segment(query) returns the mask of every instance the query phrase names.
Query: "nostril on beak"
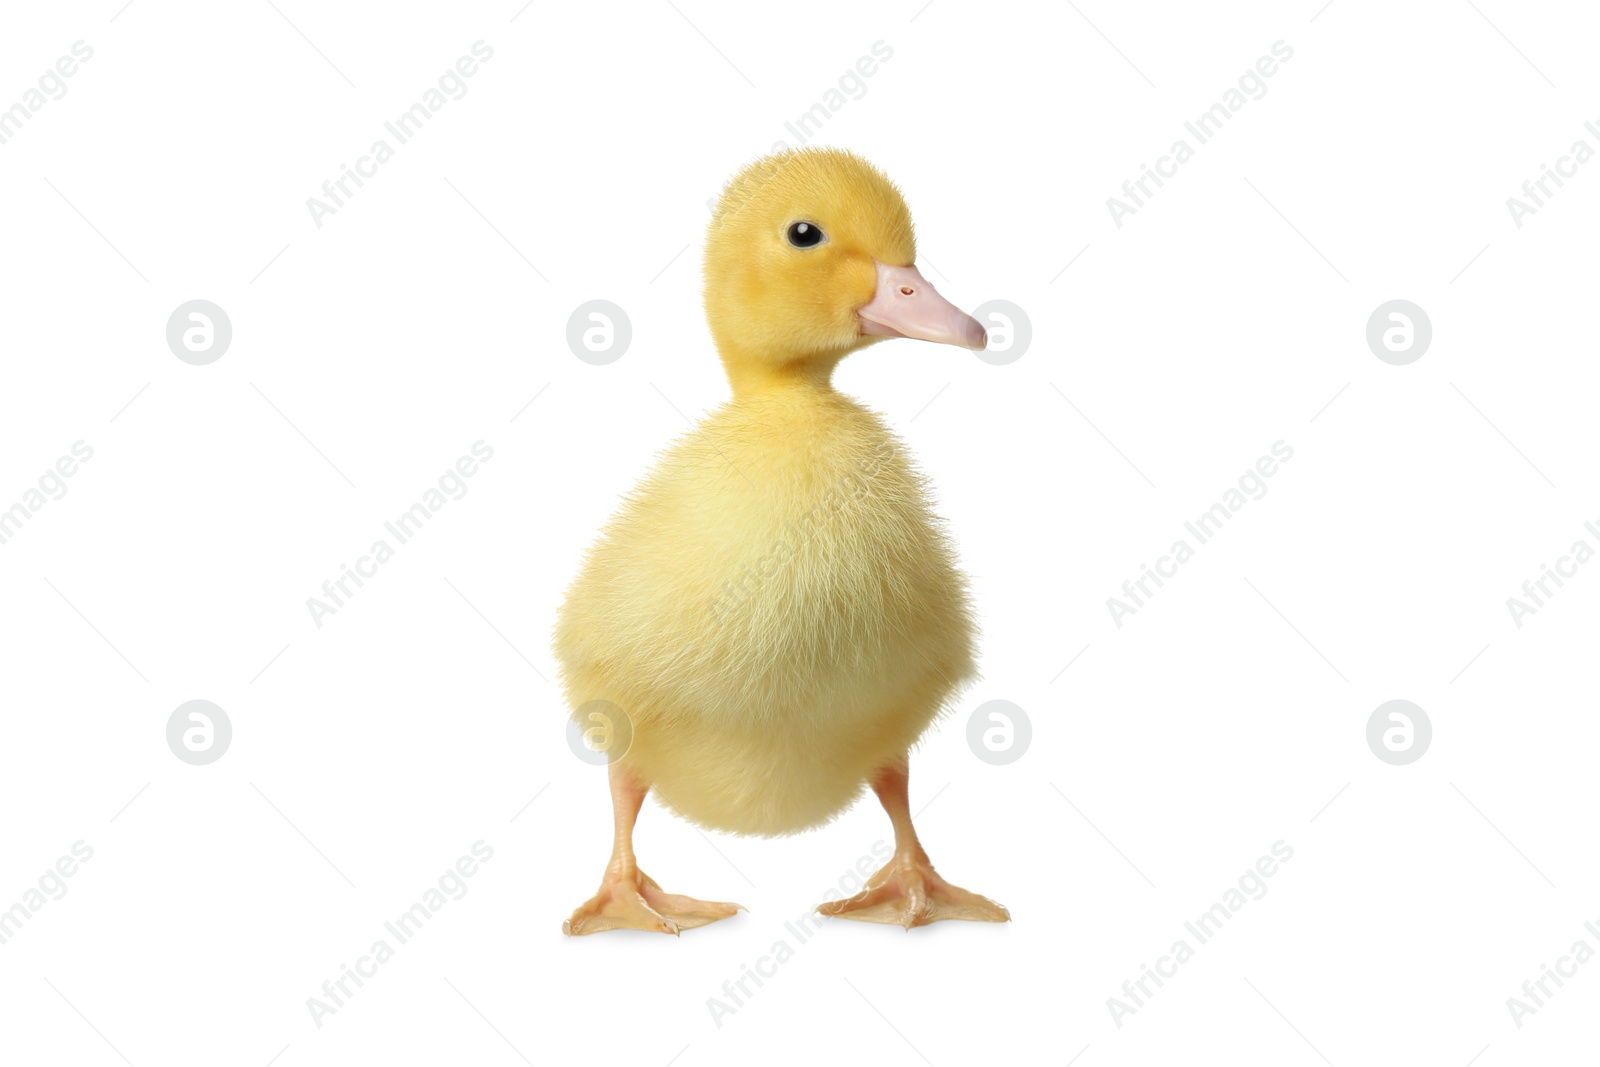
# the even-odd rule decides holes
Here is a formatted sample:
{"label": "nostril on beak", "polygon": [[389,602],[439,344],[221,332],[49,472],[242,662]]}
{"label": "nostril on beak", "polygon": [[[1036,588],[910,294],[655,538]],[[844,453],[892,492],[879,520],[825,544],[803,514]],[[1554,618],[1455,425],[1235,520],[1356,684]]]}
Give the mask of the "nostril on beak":
{"label": "nostril on beak", "polygon": [[914,294],[914,289],[908,286],[902,286],[899,291],[902,295],[909,296]]}

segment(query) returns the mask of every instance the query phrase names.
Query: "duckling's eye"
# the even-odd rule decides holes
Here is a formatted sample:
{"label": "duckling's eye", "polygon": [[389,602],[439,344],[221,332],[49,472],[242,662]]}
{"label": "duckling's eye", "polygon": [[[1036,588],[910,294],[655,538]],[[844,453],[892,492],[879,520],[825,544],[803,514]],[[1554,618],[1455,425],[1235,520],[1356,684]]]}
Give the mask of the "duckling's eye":
{"label": "duckling's eye", "polygon": [[814,247],[823,241],[825,236],[820,228],[813,223],[807,222],[797,222],[788,227],[787,238],[790,244],[796,247],[805,248]]}

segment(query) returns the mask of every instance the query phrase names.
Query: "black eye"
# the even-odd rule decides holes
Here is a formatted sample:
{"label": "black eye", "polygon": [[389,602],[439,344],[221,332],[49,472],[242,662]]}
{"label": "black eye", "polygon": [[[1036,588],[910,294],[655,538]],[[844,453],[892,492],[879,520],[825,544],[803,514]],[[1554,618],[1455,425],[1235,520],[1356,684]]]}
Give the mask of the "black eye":
{"label": "black eye", "polygon": [[813,247],[822,242],[825,236],[819,227],[809,222],[797,222],[788,227],[787,238],[790,244],[796,247],[805,248]]}

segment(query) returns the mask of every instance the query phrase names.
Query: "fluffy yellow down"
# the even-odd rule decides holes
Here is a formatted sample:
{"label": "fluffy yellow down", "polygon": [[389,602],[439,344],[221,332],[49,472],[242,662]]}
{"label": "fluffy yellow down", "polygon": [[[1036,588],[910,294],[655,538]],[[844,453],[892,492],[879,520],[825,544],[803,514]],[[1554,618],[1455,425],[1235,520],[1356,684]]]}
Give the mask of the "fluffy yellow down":
{"label": "fluffy yellow down", "polygon": [[[924,481],[882,420],[833,388],[828,376],[841,357],[865,345],[854,312],[874,295],[874,261],[910,265],[915,255],[908,210],[889,181],[853,154],[809,149],[758,161],[730,183],[708,235],[705,263],[707,316],[736,395],[661,456],[594,543],[561,608],[554,644],[570,708],[601,698],[620,706],[631,719],[634,740],[621,765],[655,789],[662,802],[699,825],[738,833],[778,835],[817,826],[850,805],[870,774],[906,752],[974,671],[970,610],[950,545],[929,505]],[[795,219],[814,220],[828,233],[828,245],[799,254],[782,236]]]}

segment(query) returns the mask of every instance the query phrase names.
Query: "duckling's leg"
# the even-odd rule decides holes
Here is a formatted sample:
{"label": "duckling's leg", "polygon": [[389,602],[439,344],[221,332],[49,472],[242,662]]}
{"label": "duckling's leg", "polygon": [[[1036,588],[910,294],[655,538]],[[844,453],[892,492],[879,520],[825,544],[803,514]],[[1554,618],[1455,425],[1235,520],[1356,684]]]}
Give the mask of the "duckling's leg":
{"label": "duckling's leg", "polygon": [[869,879],[865,889],[853,897],[820,905],[817,910],[826,915],[864,921],[899,924],[908,929],[946,919],[992,922],[1010,921],[1008,909],[992,900],[948,883],[935,872],[915,833],[909,809],[907,760],[903,757],[876,774],[870,783],[890,818],[895,832],[895,853],[888,863]]}
{"label": "duckling's leg", "polygon": [[701,926],[732,915],[742,907],[738,904],[703,901],[662,891],[657,883],[638,868],[631,841],[633,828],[649,787],[613,763],[608,768],[615,827],[613,850],[598,892],[573,912],[563,925],[564,934],[583,935],[618,929],[635,929],[676,934],[681,930]]}

